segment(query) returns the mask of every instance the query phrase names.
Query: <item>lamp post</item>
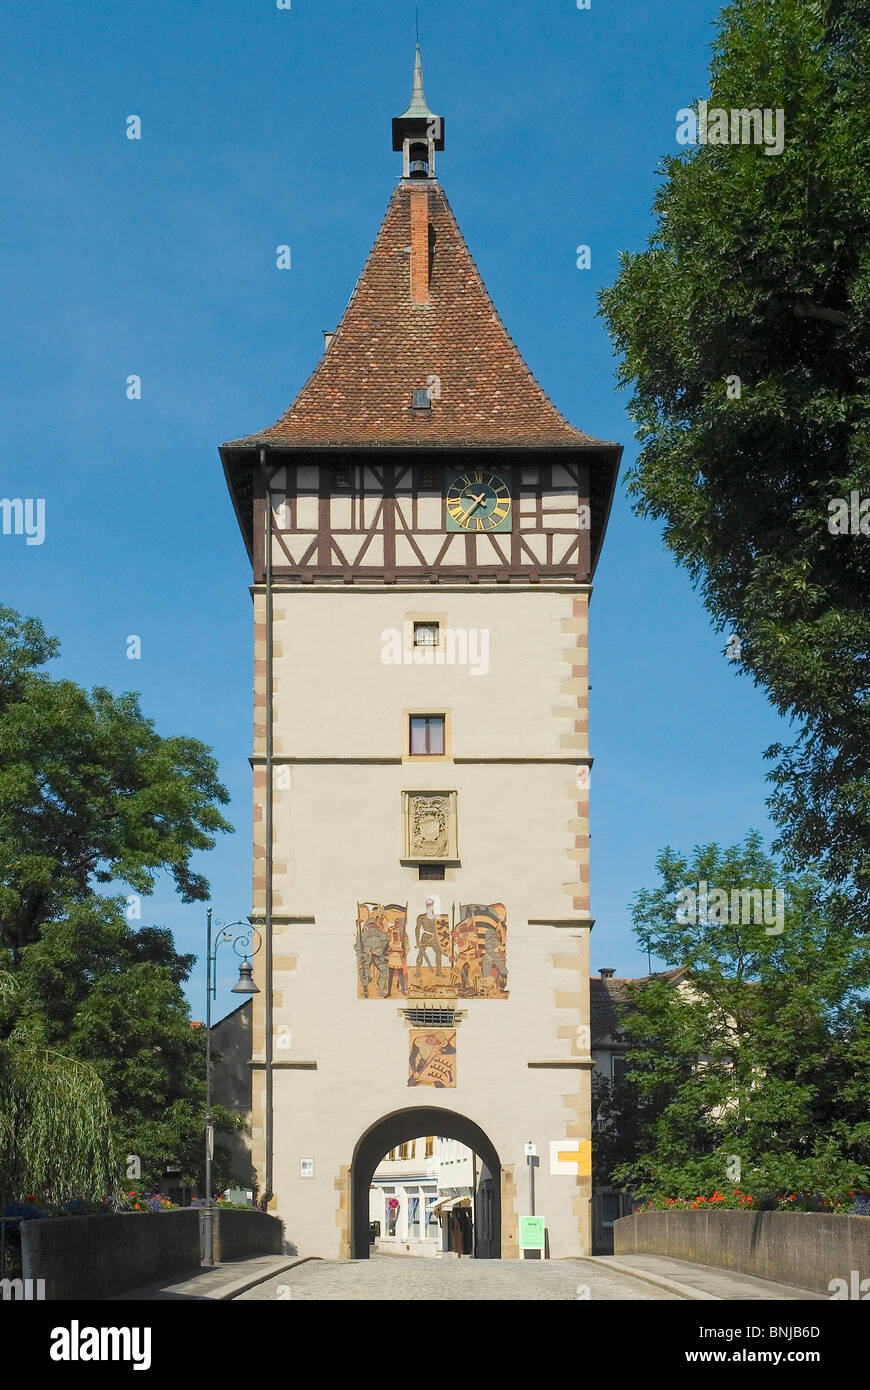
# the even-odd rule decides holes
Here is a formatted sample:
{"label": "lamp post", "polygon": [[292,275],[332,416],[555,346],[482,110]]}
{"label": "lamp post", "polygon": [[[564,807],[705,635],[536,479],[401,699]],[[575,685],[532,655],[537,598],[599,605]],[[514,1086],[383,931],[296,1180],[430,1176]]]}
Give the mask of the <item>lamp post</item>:
{"label": "lamp post", "polygon": [[[236,954],[244,957],[239,968],[239,978],[231,992],[247,995],[260,993],[254,981],[250,958],[260,950],[262,943],[259,931],[244,920],[226,923],[216,920],[214,925],[220,929],[212,950],[212,909],[208,908],[207,914],[206,1090],[205,1206],[203,1210],[203,1263],[211,1266],[214,1262],[212,1181],[213,1133],[211,1110],[211,1000],[216,997],[216,959],[219,946],[230,941]],[[232,930],[238,926],[245,929],[234,939]]]}

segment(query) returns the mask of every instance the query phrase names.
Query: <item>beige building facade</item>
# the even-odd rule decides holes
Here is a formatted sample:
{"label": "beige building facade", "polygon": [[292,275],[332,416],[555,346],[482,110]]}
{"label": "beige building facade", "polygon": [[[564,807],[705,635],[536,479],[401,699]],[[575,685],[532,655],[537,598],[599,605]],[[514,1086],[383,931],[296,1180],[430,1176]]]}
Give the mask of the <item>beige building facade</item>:
{"label": "beige building facade", "polygon": [[392,130],[404,171],[347,310],[308,382],[276,426],[222,447],[228,484],[252,561],[255,652],[253,919],[266,943],[255,959],[252,1040],[253,1161],[263,1204],[284,1217],[288,1239],[305,1255],[366,1257],[371,1177],[386,1152],[420,1135],[443,1136],[474,1148],[494,1196],[481,1222],[479,1250],[494,1257],[520,1258],[520,1220],[530,1214],[528,1144],[534,1145],[534,1199],[552,1259],[591,1252],[591,1164],[589,962],[588,604],[621,451],[568,425],[544,394],[501,325],[434,174],[435,151],[443,148],[443,122],[426,107],[418,57],[414,99]]}

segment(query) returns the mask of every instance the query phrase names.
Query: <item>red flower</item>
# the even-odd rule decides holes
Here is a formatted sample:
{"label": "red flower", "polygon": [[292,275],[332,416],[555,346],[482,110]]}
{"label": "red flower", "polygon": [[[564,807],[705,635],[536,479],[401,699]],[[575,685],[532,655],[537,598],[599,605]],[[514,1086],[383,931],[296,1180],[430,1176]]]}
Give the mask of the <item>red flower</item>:
{"label": "red flower", "polygon": [[27,1201],[31,1203],[35,1202],[35,1196],[28,1196]]}

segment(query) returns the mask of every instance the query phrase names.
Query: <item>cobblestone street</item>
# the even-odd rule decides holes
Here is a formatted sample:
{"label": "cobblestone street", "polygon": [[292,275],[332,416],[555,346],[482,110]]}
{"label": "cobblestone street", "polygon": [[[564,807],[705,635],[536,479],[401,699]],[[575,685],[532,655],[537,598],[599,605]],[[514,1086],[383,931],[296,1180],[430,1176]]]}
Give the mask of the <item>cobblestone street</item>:
{"label": "cobblestone street", "polygon": [[398,1300],[409,1301],[446,1300],[575,1300],[586,1297],[594,1300],[677,1301],[675,1295],[628,1276],[600,1270],[580,1260],[523,1262],[516,1260],[444,1260],[375,1256],[366,1261],[309,1261],[239,1295],[238,1300]]}

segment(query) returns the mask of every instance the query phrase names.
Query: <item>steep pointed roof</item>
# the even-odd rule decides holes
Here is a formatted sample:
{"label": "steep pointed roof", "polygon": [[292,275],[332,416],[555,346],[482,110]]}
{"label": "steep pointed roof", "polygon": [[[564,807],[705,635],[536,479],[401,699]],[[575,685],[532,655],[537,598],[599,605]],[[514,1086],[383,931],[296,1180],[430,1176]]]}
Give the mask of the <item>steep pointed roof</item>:
{"label": "steep pointed roof", "polygon": [[[461,233],[443,190],[435,179],[400,181],[391,199],[385,218],[339,325],[319,364],[283,416],[271,427],[224,446],[316,447],[333,446],[589,447],[603,443],[571,426],[546,396],[502,324]],[[428,299],[415,303],[410,286],[411,198],[424,190],[428,199],[429,255]],[[412,391],[431,387],[431,409],[412,409]]]}

